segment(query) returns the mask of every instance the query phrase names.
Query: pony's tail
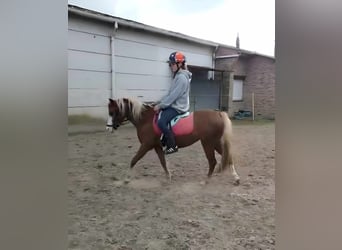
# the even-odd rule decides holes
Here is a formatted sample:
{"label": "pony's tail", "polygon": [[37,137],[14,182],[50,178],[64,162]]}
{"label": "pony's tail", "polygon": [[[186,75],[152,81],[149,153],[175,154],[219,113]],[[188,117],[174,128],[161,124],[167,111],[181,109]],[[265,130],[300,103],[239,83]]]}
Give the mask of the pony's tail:
{"label": "pony's tail", "polygon": [[221,166],[222,170],[224,170],[226,169],[228,165],[232,165],[233,163],[231,151],[231,144],[230,142],[232,138],[232,125],[231,121],[228,116],[227,113],[223,112],[221,112],[222,118],[223,116],[224,125],[224,129],[223,134],[221,139],[223,148],[222,146]]}
{"label": "pony's tail", "polygon": [[234,184],[238,186],[240,182],[240,178],[235,169],[232,156],[231,139],[232,141],[232,125],[231,121],[228,116],[226,112],[221,112],[224,122],[224,129],[222,137],[222,150],[221,167],[223,172],[229,165],[229,167],[231,171],[231,173],[234,178]]}

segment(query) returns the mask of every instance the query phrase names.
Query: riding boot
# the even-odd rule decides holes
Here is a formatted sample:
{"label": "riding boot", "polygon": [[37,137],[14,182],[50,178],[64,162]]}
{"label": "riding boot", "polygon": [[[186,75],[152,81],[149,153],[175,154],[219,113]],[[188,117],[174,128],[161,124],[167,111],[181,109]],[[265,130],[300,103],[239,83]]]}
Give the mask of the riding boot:
{"label": "riding boot", "polygon": [[166,154],[170,154],[174,153],[178,151],[178,148],[175,141],[175,137],[172,131],[170,131],[170,132],[166,138],[167,140],[167,144],[166,142],[167,147],[164,152]]}

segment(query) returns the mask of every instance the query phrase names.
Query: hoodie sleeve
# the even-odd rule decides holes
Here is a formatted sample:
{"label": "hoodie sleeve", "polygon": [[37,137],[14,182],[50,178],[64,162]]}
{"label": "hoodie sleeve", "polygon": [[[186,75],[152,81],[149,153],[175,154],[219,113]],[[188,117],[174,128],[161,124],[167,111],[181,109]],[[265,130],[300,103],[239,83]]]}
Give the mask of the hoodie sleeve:
{"label": "hoodie sleeve", "polygon": [[159,104],[157,105],[161,108],[165,108],[169,106],[180,96],[186,91],[187,87],[188,81],[187,77],[183,74],[181,74],[177,76],[171,86],[169,93],[161,99]]}

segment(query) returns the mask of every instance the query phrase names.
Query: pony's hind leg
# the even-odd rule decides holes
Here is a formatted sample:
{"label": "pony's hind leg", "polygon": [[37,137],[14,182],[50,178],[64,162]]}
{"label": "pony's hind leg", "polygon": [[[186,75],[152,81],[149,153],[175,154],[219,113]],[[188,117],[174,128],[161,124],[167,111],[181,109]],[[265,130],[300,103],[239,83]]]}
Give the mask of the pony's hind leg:
{"label": "pony's hind leg", "polygon": [[215,150],[214,145],[213,147],[209,141],[207,141],[201,140],[201,143],[207,158],[209,166],[208,177],[209,179],[212,175],[214,170],[217,163],[215,156]]}
{"label": "pony's hind leg", "polygon": [[235,169],[232,157],[233,156],[229,153],[228,159],[229,165],[230,171],[231,169],[231,173],[235,181],[234,182],[235,185],[239,185],[240,183],[240,178]]}
{"label": "pony's hind leg", "polygon": [[231,146],[229,141],[221,141],[215,145],[215,150],[222,156],[221,163],[219,163],[219,172],[222,172],[227,168],[227,164],[229,166],[231,173],[234,179],[234,185],[239,185],[240,181],[240,178],[237,173],[234,166],[232,153],[231,152]]}
{"label": "pony's hind leg", "polygon": [[[223,144],[220,140],[219,142],[215,144],[215,150],[218,154],[222,156],[223,145],[221,144]],[[218,166],[218,172],[222,172],[223,171],[222,167],[222,163],[219,163]]]}
{"label": "pony's hind leg", "polygon": [[232,175],[234,179],[234,183],[235,185],[239,185],[240,183],[240,178],[235,169],[232,155],[231,150],[230,143],[227,143],[228,149],[228,164]]}
{"label": "pony's hind leg", "polygon": [[154,147],[155,151],[157,154],[161,164],[163,168],[167,178],[171,181],[171,175],[167,167],[164,153],[161,146],[159,145]]}

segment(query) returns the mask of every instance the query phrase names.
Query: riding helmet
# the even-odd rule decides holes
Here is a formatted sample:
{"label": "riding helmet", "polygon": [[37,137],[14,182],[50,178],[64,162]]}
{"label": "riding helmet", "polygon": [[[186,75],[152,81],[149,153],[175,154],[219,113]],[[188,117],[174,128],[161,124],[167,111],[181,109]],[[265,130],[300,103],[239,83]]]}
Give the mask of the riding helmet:
{"label": "riding helmet", "polygon": [[169,59],[169,63],[185,63],[186,61],[186,59],[183,53],[179,52],[174,52],[170,54]]}

